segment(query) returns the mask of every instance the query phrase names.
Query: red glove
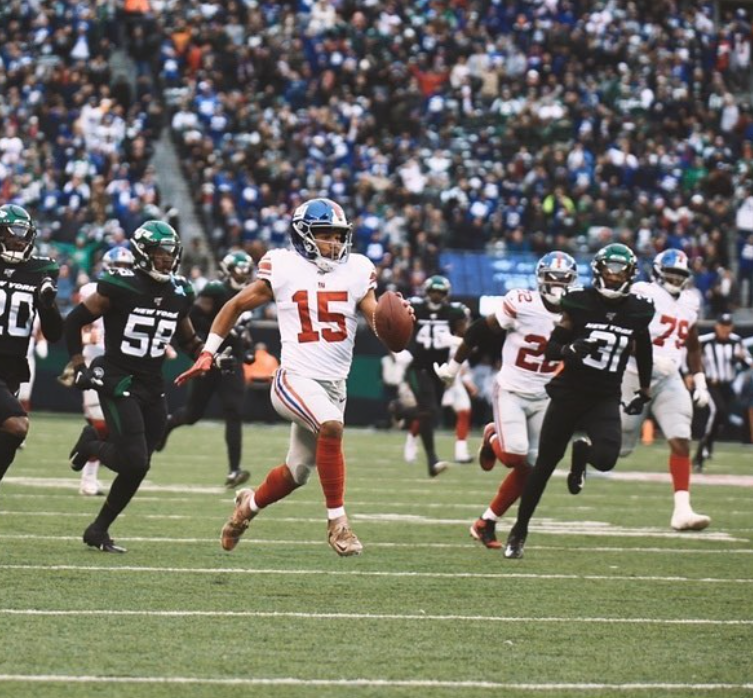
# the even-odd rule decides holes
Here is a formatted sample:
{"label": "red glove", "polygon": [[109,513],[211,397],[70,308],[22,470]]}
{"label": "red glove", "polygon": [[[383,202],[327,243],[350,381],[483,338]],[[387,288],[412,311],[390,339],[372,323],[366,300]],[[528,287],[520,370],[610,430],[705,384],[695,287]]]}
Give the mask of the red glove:
{"label": "red glove", "polygon": [[213,355],[209,352],[202,352],[197,359],[192,367],[185,372],[179,375],[174,381],[177,386],[181,386],[187,381],[197,377],[201,377],[212,369],[214,361]]}

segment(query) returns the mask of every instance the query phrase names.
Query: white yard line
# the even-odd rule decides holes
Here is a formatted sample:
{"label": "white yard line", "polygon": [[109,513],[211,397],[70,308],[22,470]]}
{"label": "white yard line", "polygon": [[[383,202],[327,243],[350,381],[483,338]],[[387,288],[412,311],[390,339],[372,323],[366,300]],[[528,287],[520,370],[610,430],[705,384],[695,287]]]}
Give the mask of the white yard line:
{"label": "white yard line", "polygon": [[58,675],[26,675],[0,674],[0,682],[31,683],[131,684],[154,684],[234,686],[289,686],[351,688],[401,688],[433,688],[537,691],[617,691],[621,692],[666,690],[677,691],[753,690],[753,683],[637,683],[617,684],[595,683],[509,683],[486,681],[395,680],[383,679],[305,679],[289,677],[265,678],[260,677],[234,678],[157,676],[125,677]]}
{"label": "white yard line", "polygon": [[[567,546],[566,550],[575,552],[631,554],[635,553],[651,554],[712,555],[753,555],[753,548],[729,548],[719,549],[640,547]],[[208,537],[118,536],[118,542],[125,543],[185,544],[217,544],[220,536]],[[426,549],[473,549],[480,551],[481,547],[469,539],[467,543],[416,543],[368,542],[368,548],[401,549],[417,550]],[[300,546],[305,547],[326,545],[324,539],[282,539],[278,538],[268,539],[245,537],[240,541],[240,545],[281,546]],[[81,536],[58,536],[38,534],[0,534],[0,540],[44,541],[53,542],[81,542]],[[566,548],[559,546],[527,545],[526,550],[554,550],[561,551]]]}
{"label": "white yard line", "polygon": [[667,619],[645,618],[578,618],[556,617],[516,617],[469,615],[361,613],[274,612],[254,611],[216,611],[178,610],[164,611],[138,610],[95,610],[91,609],[75,610],[5,609],[0,609],[0,616],[39,616],[62,617],[68,616],[139,617],[177,617],[279,618],[347,620],[446,621],[486,622],[505,623],[559,623],[604,624],[699,625],[739,626],[753,625],[753,620],[735,619]]}
{"label": "white yard line", "polygon": [[518,573],[514,572],[486,573],[456,572],[452,573],[403,571],[399,572],[351,570],[313,569],[276,569],[266,568],[256,569],[219,567],[215,568],[198,568],[131,566],[125,565],[113,567],[107,567],[91,565],[38,565],[0,564],[0,570],[14,571],[45,572],[127,573],[146,574],[219,574],[261,576],[323,576],[419,579],[499,579],[558,580],[624,582],[666,582],[712,584],[737,584],[744,585],[753,584],[753,578],[727,578],[671,576],[638,576]]}

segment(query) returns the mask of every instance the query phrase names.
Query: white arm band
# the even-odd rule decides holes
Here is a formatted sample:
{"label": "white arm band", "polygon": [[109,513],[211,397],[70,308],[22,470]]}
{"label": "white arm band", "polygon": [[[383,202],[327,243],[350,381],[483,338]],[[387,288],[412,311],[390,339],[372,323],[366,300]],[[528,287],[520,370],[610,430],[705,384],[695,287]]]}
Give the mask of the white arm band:
{"label": "white arm band", "polygon": [[457,376],[461,368],[461,364],[454,359],[450,359],[447,365],[447,369],[452,376]]}
{"label": "white arm band", "polygon": [[705,374],[701,372],[693,374],[694,387],[698,389],[707,390],[707,383]]}
{"label": "white arm band", "polygon": [[215,333],[210,333],[208,336],[202,351],[211,353],[213,355],[217,353],[224,340],[226,339]]}

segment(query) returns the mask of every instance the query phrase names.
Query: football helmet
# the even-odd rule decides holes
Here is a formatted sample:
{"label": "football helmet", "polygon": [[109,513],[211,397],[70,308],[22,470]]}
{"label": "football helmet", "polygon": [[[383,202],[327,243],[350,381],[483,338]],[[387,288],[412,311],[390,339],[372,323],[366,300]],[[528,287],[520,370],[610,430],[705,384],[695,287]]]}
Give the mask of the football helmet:
{"label": "football helmet", "polygon": [[423,286],[424,296],[426,297],[429,308],[435,310],[442,306],[446,302],[449,297],[451,289],[451,285],[449,281],[446,277],[439,275],[434,275],[425,280]]}
{"label": "football helmet", "polygon": [[178,268],[182,251],[182,246],[177,233],[172,226],[164,222],[156,220],[150,220],[142,224],[135,232],[130,242],[134,256],[134,267],[146,273],[155,280],[162,283],[168,282]]}
{"label": "football helmet", "polygon": [[245,286],[251,281],[253,266],[253,260],[246,252],[240,251],[236,251],[227,254],[221,261],[219,265],[222,276],[226,279],[233,290],[239,290]]}
{"label": "football helmet", "polygon": [[657,255],[653,261],[652,270],[653,277],[657,284],[677,298],[688,283],[690,278],[689,259],[684,251],[676,249],[667,249]]}
{"label": "football helmet", "polygon": [[[346,262],[349,256],[352,243],[352,226],[347,219],[342,208],[332,200],[324,198],[316,198],[308,201],[299,206],[293,213],[290,235],[293,247],[302,256],[315,264],[324,273],[332,271],[340,264]],[[339,240],[331,242],[317,241],[316,235],[325,233],[339,233]]]}
{"label": "football helmet", "polygon": [[109,271],[115,268],[124,268],[129,269],[133,267],[134,263],[134,255],[127,247],[117,246],[107,251],[103,256],[101,262],[103,271]]}
{"label": "football helmet", "polygon": [[0,206],[0,259],[7,263],[16,264],[27,261],[31,257],[37,232],[35,224],[29,213],[20,206],[12,204]]}
{"label": "football helmet", "polygon": [[632,250],[622,243],[612,243],[599,250],[592,261],[591,266],[593,273],[593,286],[605,297],[611,299],[618,299],[628,295],[633,281],[637,273],[637,259]]}
{"label": "football helmet", "polygon": [[578,276],[577,264],[572,256],[560,251],[553,251],[544,255],[538,262],[536,266],[536,274],[538,290],[542,297],[551,305],[558,306],[562,297],[567,289],[574,285]]}

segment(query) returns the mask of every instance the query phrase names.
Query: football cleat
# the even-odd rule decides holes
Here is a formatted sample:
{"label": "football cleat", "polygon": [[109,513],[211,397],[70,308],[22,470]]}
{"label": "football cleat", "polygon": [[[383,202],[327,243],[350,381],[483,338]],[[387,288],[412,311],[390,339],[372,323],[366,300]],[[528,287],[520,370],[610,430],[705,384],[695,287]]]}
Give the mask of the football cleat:
{"label": "football cleat", "polygon": [[237,546],[240,538],[249,526],[251,520],[255,517],[258,512],[252,512],[250,508],[250,501],[255,491],[249,487],[238,491],[235,498],[235,508],[231,516],[222,528],[221,535],[221,545],[224,550],[231,551]]}
{"label": "football cleat", "polygon": [[584,486],[586,477],[586,473],[588,450],[591,444],[590,438],[582,437],[574,441],[572,445],[571,468],[567,478],[567,484],[568,490],[571,494],[576,495],[580,493]]}
{"label": "football cleat", "polygon": [[478,518],[471,526],[469,530],[472,537],[489,549],[500,549],[503,545],[496,539],[496,522],[488,519]]}
{"label": "football cleat", "polygon": [[243,470],[234,470],[229,473],[225,481],[225,485],[228,489],[232,489],[248,481],[250,477],[249,471]]}
{"label": "football cleat", "polygon": [[478,453],[478,458],[480,466],[484,471],[490,471],[495,467],[496,461],[496,455],[491,445],[491,439],[496,433],[495,427],[493,423],[490,423],[485,426],[483,436],[483,441]]}
{"label": "football cleat", "polygon": [[97,432],[92,426],[86,425],[83,429],[77,441],[69,455],[69,460],[71,465],[71,469],[77,472],[82,470],[90,458],[90,454],[85,453],[87,444],[98,441],[99,439]]}
{"label": "football cleat", "polygon": [[671,519],[671,528],[677,531],[685,531],[690,530],[695,531],[699,531],[703,530],[709,526],[711,522],[710,517],[696,513],[691,510],[687,511],[675,512]]}
{"label": "football cleat", "polygon": [[101,484],[97,479],[92,480],[88,478],[86,479],[82,479],[79,489],[79,494],[86,496],[103,496],[105,493]]}
{"label": "football cleat", "polygon": [[521,559],[524,555],[524,549],[526,538],[526,536],[518,535],[513,529],[508,536],[503,554],[506,559]]}
{"label": "football cleat", "polygon": [[107,531],[99,527],[92,523],[85,531],[83,535],[83,542],[87,545],[107,553],[117,553],[122,554],[128,552],[125,548],[117,545],[110,537]]}
{"label": "football cleat", "polygon": [[346,516],[342,516],[328,521],[328,543],[335,551],[340,556],[351,556],[360,555],[363,550],[363,546],[350,527]]}
{"label": "football cleat", "polygon": [[457,441],[455,445],[455,462],[462,464],[467,464],[472,462],[473,460],[468,450],[468,446],[466,441]]}
{"label": "football cleat", "polygon": [[433,478],[445,471],[450,467],[450,463],[446,461],[436,461],[429,464],[429,476]]}

